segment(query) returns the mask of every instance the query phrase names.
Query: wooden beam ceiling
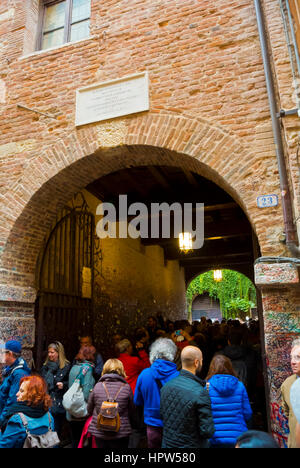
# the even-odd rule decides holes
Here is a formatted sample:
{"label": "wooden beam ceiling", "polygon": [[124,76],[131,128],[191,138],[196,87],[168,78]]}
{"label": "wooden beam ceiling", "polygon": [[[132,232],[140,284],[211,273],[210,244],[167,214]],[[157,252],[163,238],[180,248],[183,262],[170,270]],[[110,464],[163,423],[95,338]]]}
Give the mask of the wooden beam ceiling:
{"label": "wooden beam ceiling", "polygon": [[[250,224],[241,208],[227,193],[214,183],[188,170],[176,167],[160,166],[143,166],[129,168],[106,176],[93,182],[86,189],[103,201],[109,201],[118,206],[118,198],[120,194],[128,194],[128,204],[135,202],[144,202],[148,207],[148,213],[151,213],[150,206],[152,202],[161,203],[166,202],[170,204],[175,202],[184,203],[204,203],[204,247],[187,255],[180,253],[178,245],[178,239],[174,238],[166,239],[141,239],[142,244],[146,246],[158,245],[163,247],[166,260],[178,260],[185,269],[188,278],[196,270],[205,268],[218,262],[220,265],[230,265],[247,264],[251,270],[253,264],[252,231]],[[149,225],[151,220],[149,216]]]}

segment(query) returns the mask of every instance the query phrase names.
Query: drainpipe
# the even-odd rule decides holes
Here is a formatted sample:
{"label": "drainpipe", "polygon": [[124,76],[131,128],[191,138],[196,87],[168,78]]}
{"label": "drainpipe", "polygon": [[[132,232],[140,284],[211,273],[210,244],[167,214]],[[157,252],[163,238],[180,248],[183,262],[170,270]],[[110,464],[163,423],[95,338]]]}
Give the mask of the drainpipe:
{"label": "drainpipe", "polygon": [[263,12],[260,0],[254,0],[261,48],[264,67],[267,90],[269,102],[275,146],[279,173],[282,205],[286,239],[286,244],[294,258],[300,258],[300,250],[296,243],[297,238],[293,215],[290,191],[289,188],[287,172],[285,163],[283,142],[279,118],[278,119],[274,84],[266,35],[266,31]]}

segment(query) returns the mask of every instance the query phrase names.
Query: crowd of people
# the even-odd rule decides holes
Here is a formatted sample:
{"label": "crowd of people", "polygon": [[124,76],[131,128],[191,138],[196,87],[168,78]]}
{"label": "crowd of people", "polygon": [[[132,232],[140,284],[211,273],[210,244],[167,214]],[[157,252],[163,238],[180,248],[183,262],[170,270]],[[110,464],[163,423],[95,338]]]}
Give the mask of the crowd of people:
{"label": "crowd of people", "polygon": [[[116,331],[105,349],[97,351],[90,336],[80,336],[79,351],[71,362],[66,358],[63,344],[57,341],[49,344],[46,359],[41,369],[30,370],[21,354],[21,343],[15,340],[6,341],[3,351],[5,364],[0,392],[0,448],[22,448],[28,433],[42,434],[50,430],[57,433],[61,447],[70,438],[72,448],[99,448],[114,449],[137,448],[190,448],[279,447],[263,426],[256,430],[254,415],[259,413],[264,421],[264,386],[261,359],[259,324],[255,319],[245,324],[236,319],[213,323],[204,317],[192,324],[185,320],[176,322],[166,320],[159,314],[154,317],[149,317],[146,326],[138,328],[129,336],[123,336],[122,331]],[[287,395],[292,384],[300,374],[300,339],[293,343],[291,356],[294,375],[283,387],[283,399],[290,423],[291,435],[291,446],[297,446],[297,422]],[[67,404],[75,384],[80,388],[82,398],[80,411]],[[22,414],[27,418],[28,426],[24,426]]]}

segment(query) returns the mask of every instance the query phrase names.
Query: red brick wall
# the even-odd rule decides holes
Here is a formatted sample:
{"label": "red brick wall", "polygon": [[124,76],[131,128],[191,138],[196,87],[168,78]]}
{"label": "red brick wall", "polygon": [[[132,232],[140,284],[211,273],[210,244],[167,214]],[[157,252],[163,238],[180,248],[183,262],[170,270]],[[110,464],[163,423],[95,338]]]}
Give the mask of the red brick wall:
{"label": "red brick wall", "polygon": [[[69,165],[83,157],[102,150],[104,160],[97,170],[97,175],[109,172],[114,165],[114,158],[123,160],[123,165],[145,162],[144,150],[124,154],[121,144],[158,146],[197,159],[186,163],[214,180],[228,190],[246,211],[259,238],[263,254],[280,254],[285,252],[278,238],[283,229],[281,207],[270,210],[259,210],[256,206],[256,196],[267,193],[279,193],[278,175],[254,9],[252,1],[170,1],[92,2],[92,30],[90,39],[48,51],[33,54],[24,58],[23,53],[33,49],[36,2],[20,2],[7,12],[7,7],[2,6],[0,12],[0,60],[5,65],[1,73],[0,89],[5,89],[5,97],[0,104],[0,113],[6,117],[0,121],[0,146],[1,168],[0,185],[3,203],[0,212],[5,222],[1,224],[0,236],[2,249],[12,229],[11,241],[21,237],[25,222],[27,234],[20,244],[31,259],[23,258],[26,268],[11,263],[5,264],[5,269],[24,269],[20,274],[32,274],[39,245],[34,246],[29,234],[33,228],[37,239],[42,239],[56,210],[56,204],[62,202],[94,177],[93,158],[87,158],[82,167],[85,177],[79,181]],[[75,129],[74,122],[76,89],[92,83],[124,76],[148,69],[150,80],[151,112]],[[266,2],[269,9],[270,19],[278,30],[281,18],[273,18],[279,13],[273,2]],[[17,103],[51,114],[58,115],[56,120],[18,108]],[[165,162],[160,152],[153,150],[146,157]],[[117,147],[112,156],[104,156],[103,145]],[[183,157],[170,155],[175,164],[181,164]],[[36,204],[40,206],[43,215],[43,224]],[[15,223],[23,211],[24,220]],[[1,22],[1,13],[10,18]],[[47,202],[47,215],[41,206]],[[13,262],[21,262],[19,253]],[[284,36],[280,28],[280,41]]]}

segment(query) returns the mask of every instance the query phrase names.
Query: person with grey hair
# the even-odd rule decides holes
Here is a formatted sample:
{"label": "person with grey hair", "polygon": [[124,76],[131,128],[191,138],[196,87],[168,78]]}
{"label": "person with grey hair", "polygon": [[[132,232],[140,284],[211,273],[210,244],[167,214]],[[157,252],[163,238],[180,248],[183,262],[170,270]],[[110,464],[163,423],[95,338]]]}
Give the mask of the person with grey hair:
{"label": "person with grey hair", "polygon": [[298,446],[296,439],[296,434],[297,420],[295,415],[293,409],[291,402],[291,388],[294,383],[300,378],[300,338],[296,338],[292,343],[291,350],[291,366],[293,373],[293,375],[287,378],[282,384],[281,389],[282,405],[284,413],[288,419],[289,429],[290,431],[288,439],[288,448],[297,448]]}
{"label": "person with grey hair", "polygon": [[177,351],[177,347],[171,339],[165,338],[158,338],[151,346],[149,355],[151,367],[142,371],[137,381],[134,398],[134,402],[136,406],[144,407],[144,420],[147,430],[147,436],[148,448],[160,448],[162,441],[163,423],[160,414],[160,390],[167,382],[179,375],[174,359]]}

